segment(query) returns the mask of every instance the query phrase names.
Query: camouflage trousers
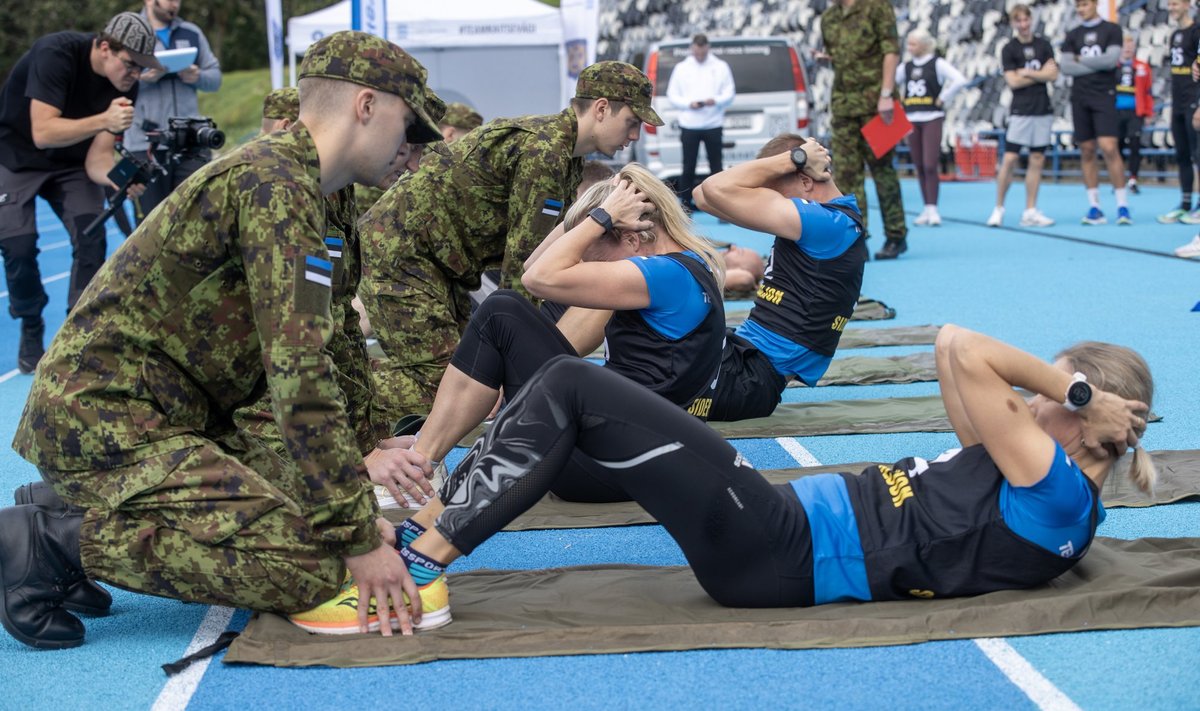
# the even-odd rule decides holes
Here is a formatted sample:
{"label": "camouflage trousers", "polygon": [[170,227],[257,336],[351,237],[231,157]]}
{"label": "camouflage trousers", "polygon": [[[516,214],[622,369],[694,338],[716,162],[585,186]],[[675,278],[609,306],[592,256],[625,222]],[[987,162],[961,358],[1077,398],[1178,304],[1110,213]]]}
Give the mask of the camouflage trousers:
{"label": "camouflage trousers", "polygon": [[[302,515],[295,489],[301,483],[283,458],[244,437],[237,437],[233,448],[214,440],[158,455],[127,468],[87,472],[42,471],[42,475],[68,502],[86,508],[80,534],[80,549],[85,571],[92,577],[125,589],[187,601],[285,613],[307,610],[336,595],[345,574],[342,558],[312,536],[310,523]],[[120,478],[132,476],[159,483],[118,501],[111,496]]]}
{"label": "camouflage trousers", "polygon": [[869,211],[866,198],[864,164],[870,167],[883,216],[885,237],[890,240],[900,240],[905,238],[907,230],[899,179],[893,163],[894,150],[877,159],[861,132],[862,128],[874,115],[863,116],[834,116],[832,122],[832,156],[836,183],[842,192],[856,196],[866,225]]}
{"label": "camouflage trousers", "polygon": [[429,412],[440,381],[460,340],[471,314],[469,292],[465,285],[447,276],[436,263],[422,256],[411,256],[406,259],[404,271],[395,278],[384,281],[364,278],[360,286],[360,294],[367,308],[372,327],[385,353],[385,358],[372,364],[375,388],[374,415],[392,423],[407,414]]}

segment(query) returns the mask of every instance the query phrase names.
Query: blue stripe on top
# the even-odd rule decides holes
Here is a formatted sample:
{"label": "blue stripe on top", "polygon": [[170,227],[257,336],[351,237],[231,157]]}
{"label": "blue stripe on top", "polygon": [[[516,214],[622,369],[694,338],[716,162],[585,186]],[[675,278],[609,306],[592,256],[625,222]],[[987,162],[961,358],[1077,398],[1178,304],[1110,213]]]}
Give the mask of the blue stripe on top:
{"label": "blue stripe on top", "polygon": [[870,601],[871,597],[856,516],[852,507],[844,479],[839,474],[818,474],[790,481],[808,517],[813,551],[813,579],[815,604],[821,604],[849,600]]}
{"label": "blue stripe on top", "polygon": [[333,268],[332,262],[314,256],[308,255],[306,258],[306,266],[309,268],[322,269],[332,274]]}

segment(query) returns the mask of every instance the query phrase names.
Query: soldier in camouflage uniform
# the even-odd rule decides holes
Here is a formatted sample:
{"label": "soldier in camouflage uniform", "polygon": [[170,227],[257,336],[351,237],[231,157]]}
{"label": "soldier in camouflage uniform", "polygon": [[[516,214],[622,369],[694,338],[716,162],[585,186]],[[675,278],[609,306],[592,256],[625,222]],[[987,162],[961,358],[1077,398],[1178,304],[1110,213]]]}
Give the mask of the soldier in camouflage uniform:
{"label": "soldier in camouflage uniform", "polygon": [[[82,515],[56,515],[35,504],[0,509],[0,620],[14,637],[33,646],[61,648],[81,645],[85,633],[79,620],[59,607],[64,589],[87,575],[129,589],[178,599],[281,612],[301,611],[336,596],[348,569],[366,601],[374,598],[386,620],[389,600],[415,599],[417,589],[385,537],[328,346],[332,338],[331,286],[338,275],[325,241],[328,232],[323,197],[354,181],[377,182],[406,143],[436,140],[441,135],[425,108],[425,69],[397,46],[361,32],[338,32],[319,40],[306,54],[301,71],[300,123],[245,145],[200,170],[173,193],[101,269],[58,334],[38,369],[13,445],[66,502],[86,509]],[[287,446],[288,462],[234,426],[233,410],[260,397],[265,387]],[[404,628],[412,627],[406,611],[398,610]],[[365,630],[369,605],[358,610]]]}
{"label": "soldier in camouflage uniform", "polygon": [[439,125],[443,138],[447,144],[451,144],[471,131],[483,124],[483,117],[469,105],[459,102],[452,102],[447,105],[446,112]]}
{"label": "soldier in camouflage uniform", "polygon": [[556,225],[574,199],[585,155],[597,151],[611,156],[640,135],[641,122],[662,125],[650,105],[652,87],[645,75],[629,64],[609,61],[592,65],[580,73],[575,100],[561,114],[493,120],[449,146],[448,155],[429,156],[418,173],[402,177],[362,219],[363,280],[360,292],[375,332],[387,357],[375,365],[376,391],[384,412],[394,420],[407,413],[428,411],[442,375],[470,315],[468,292],[479,287],[483,269],[500,265],[500,287],[519,289],[524,260]]}
{"label": "soldier in camouflage uniform", "polygon": [[[386,487],[397,500],[401,498],[400,488],[408,487],[413,493],[423,487],[432,496],[432,485],[428,484],[425,470],[409,460],[411,454],[402,447],[377,448],[378,442],[391,437],[390,424],[371,417],[372,384],[364,335],[359,323],[359,314],[353,303],[360,279],[358,216],[355,197],[362,186],[349,185],[325,197],[328,224],[325,242],[334,267],[331,312],[334,329],[329,348],[347,404],[347,415],[372,482]],[[256,403],[238,409],[234,414],[235,425],[255,436],[281,457],[288,459],[285,439],[274,418],[269,395],[265,393]],[[297,88],[287,87],[270,92],[263,101],[263,133],[285,130],[299,119],[299,97]],[[399,171],[415,170],[425,144],[409,143],[400,153],[395,164]],[[426,89],[426,112],[432,120],[437,121],[445,114],[443,102],[431,91]]]}
{"label": "soldier in camouflage uniform", "polygon": [[869,164],[875,184],[884,221],[885,245],[875,254],[876,259],[891,259],[906,251],[906,225],[899,180],[893,164],[894,150],[877,159],[861,133],[861,128],[877,114],[889,121],[894,111],[894,76],[899,57],[899,44],[894,12],[888,0],[835,0],[821,16],[821,29],[825,51],[831,61],[834,73],[831,101],[832,127],[832,152],[838,183],[846,193],[855,195],[866,219],[867,209],[863,164]]}

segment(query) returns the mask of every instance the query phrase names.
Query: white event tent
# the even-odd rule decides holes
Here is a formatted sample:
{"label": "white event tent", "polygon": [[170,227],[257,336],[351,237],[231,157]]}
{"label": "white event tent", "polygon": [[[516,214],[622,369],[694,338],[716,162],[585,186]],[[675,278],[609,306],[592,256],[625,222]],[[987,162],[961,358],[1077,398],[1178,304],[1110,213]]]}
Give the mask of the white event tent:
{"label": "white event tent", "polygon": [[[558,9],[533,0],[446,0],[442,2],[415,2],[411,0],[387,0],[387,37],[419,60],[429,70],[429,84],[446,101],[463,101],[475,107],[488,120],[498,117],[538,113],[556,113],[564,107],[565,81],[562,20]],[[302,55],[312,43],[332,32],[351,28],[351,0],[344,0],[314,13],[287,20],[287,42],[291,80],[295,83],[296,55]]]}

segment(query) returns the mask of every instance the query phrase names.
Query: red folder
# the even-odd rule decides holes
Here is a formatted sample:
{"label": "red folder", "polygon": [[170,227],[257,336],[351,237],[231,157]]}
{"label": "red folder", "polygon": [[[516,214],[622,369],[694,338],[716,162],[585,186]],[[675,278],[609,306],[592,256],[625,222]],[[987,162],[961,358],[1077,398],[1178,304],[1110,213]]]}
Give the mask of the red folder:
{"label": "red folder", "polygon": [[885,123],[878,114],[866,124],[861,131],[878,160],[891,150],[912,131],[913,125],[908,119],[899,101],[894,101],[894,111],[891,123]]}

